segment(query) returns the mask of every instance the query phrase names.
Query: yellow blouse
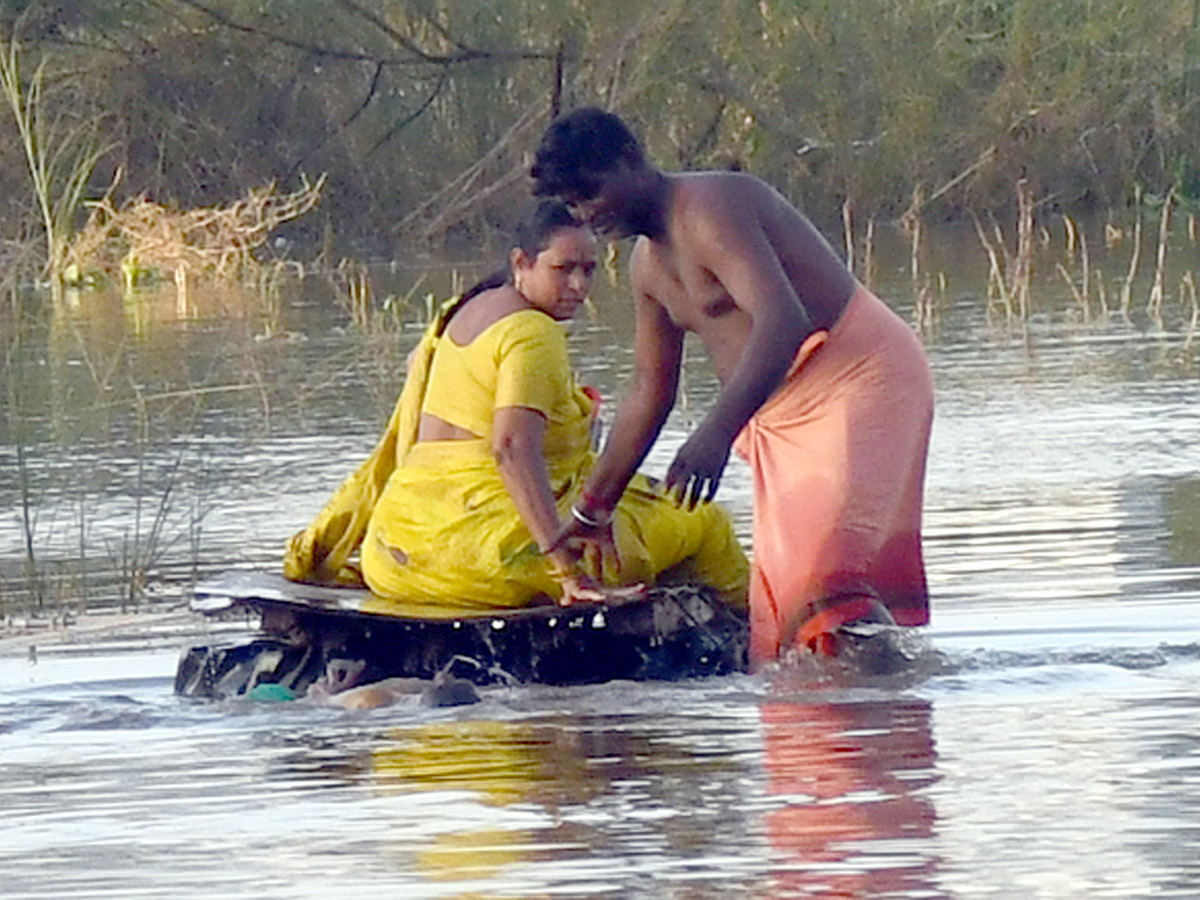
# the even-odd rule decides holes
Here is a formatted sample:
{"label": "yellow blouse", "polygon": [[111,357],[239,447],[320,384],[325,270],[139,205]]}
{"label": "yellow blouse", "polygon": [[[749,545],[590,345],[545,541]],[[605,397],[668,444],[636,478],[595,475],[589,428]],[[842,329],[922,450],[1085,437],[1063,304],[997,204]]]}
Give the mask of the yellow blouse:
{"label": "yellow blouse", "polygon": [[429,373],[422,410],[485,439],[491,438],[495,409],[516,406],[534,409],[546,417],[549,431],[568,424],[575,425],[590,413],[591,401],[577,388],[570,368],[565,331],[559,323],[540,311],[530,309],[511,313],[491,324],[466,345],[457,345],[446,332],[439,340]]}

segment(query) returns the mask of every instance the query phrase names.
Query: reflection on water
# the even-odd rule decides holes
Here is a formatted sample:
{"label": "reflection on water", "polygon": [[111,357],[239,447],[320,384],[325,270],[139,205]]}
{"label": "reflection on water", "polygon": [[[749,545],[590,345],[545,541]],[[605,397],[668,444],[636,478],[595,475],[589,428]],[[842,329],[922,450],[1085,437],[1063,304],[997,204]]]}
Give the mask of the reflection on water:
{"label": "reflection on water", "polygon": [[1167,563],[1176,566],[1200,567],[1200,474],[1194,477],[1172,479],[1166,486],[1162,494],[1167,530]]}
{"label": "reflection on water", "polygon": [[432,823],[424,836],[425,844],[412,854],[412,866],[426,878],[440,882],[466,882],[503,877],[503,871],[524,862],[546,861],[586,855],[588,830],[565,820],[567,811],[607,792],[613,775],[610,765],[590,767],[591,759],[631,759],[624,732],[580,729],[569,723],[540,723],[475,720],[432,724],[388,730],[370,750],[370,772],[375,789],[388,797],[430,792],[459,797],[493,809],[520,806],[524,821],[502,829],[489,817],[475,823]]}
{"label": "reflection on water", "polygon": [[[1082,320],[1061,280],[1046,276],[1029,322],[1015,327],[987,318],[982,276],[942,295],[927,342],[939,392],[926,504],[926,556],[934,598],[931,665],[903,681],[856,683],[793,668],[684,684],[485,689],[482,704],[456,711],[421,708],[416,693],[387,708],[361,713],[309,705],[192,705],[169,693],[179,639],[96,648],[41,648],[31,664],[25,641],[0,643],[0,881],[5,896],[380,896],[1082,898],[1193,897],[1200,882],[1200,701],[1200,424],[1196,362],[1185,311],[1168,302],[1165,321]],[[303,525],[368,449],[395,396],[405,353],[417,338],[416,309],[404,328],[360,333],[317,283],[268,311],[239,296],[200,296],[182,316],[170,297],[123,300],[82,294],[76,307],[22,323],[0,394],[0,616],[12,615],[31,598],[24,539],[31,532],[45,604],[111,606],[140,578],[175,601],[187,581],[230,566],[275,566],[284,537]],[[585,379],[617,394],[631,363],[630,303],[616,291],[571,327],[572,350]],[[701,353],[689,344],[684,398],[645,467],[659,474],[716,387]],[[749,535],[749,478],[735,461],[721,489],[743,539]],[[906,273],[881,257],[882,293],[908,315]],[[376,293],[404,295],[417,274],[381,273]]]}
{"label": "reflection on water", "polygon": [[930,897],[945,896],[938,888],[937,856],[929,854],[937,817],[929,786],[938,780],[929,701],[915,698],[891,698],[853,703],[765,702],[761,705],[767,791],[787,804],[765,814],[765,827],[774,855],[773,889],[764,896],[911,896]]}
{"label": "reflection on water", "polygon": [[0,661],[0,795],[5,811],[0,852],[6,897],[172,895],[184,890],[222,897],[412,896],[891,897],[1188,897],[1200,875],[1200,764],[1196,763],[1200,620],[1188,621],[1190,645],[1124,666],[1136,638],[1122,637],[1120,648],[1072,656],[1046,649],[1014,654],[965,652],[947,635],[944,670],[911,687],[815,681],[791,669],[677,685],[611,685],[563,689],[491,688],[478,706],[455,711],[429,711],[414,694],[392,707],[363,713],[305,705],[192,705],[169,693],[171,653]]}

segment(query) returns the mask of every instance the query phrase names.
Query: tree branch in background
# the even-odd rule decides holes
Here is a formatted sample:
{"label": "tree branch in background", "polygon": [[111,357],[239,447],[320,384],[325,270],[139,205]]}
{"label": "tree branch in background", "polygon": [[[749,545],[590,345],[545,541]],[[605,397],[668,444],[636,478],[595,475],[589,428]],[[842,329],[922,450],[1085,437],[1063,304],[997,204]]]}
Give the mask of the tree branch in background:
{"label": "tree branch in background", "polygon": [[355,62],[380,62],[393,64],[403,62],[400,60],[382,60],[377,56],[359,51],[340,50],[290,38],[286,36],[269,32],[263,29],[239,23],[223,13],[195,0],[173,0],[175,2],[191,8],[203,14],[216,23],[231,30],[254,36],[317,56]]}
{"label": "tree branch in background", "polygon": [[448,77],[444,71],[431,92],[417,109],[397,122],[382,136],[376,142],[367,153],[367,158],[372,155],[404,128],[420,117],[432,104],[448,83]]}
{"label": "tree branch in background", "polygon": [[[532,129],[544,123],[548,112],[545,108],[530,108],[498,139],[488,151],[444,187],[403,218],[395,228],[395,233],[401,233],[411,228],[433,208],[440,206],[443,210],[421,229],[426,239],[439,230],[444,231],[478,202],[495,193],[485,186],[482,190],[475,190],[477,183],[488,166],[502,158],[503,154],[519,139],[531,133]],[[526,164],[522,161],[517,167],[506,170],[495,182],[515,183],[514,171],[523,172]]]}
{"label": "tree branch in background", "polygon": [[356,51],[332,48],[297,39],[236,21],[231,17],[197,0],[174,0],[206,15],[221,26],[322,57],[358,62],[375,62],[386,66],[425,65],[447,66],[480,60],[546,60],[554,58],[553,51],[512,49],[484,50],[468,48],[450,54],[432,54],[422,49],[413,41],[395,30],[377,15],[348,0],[336,0],[341,6],[376,26],[401,48],[411,54],[411,58],[387,57]]}
{"label": "tree branch in background", "polygon": [[554,51],[536,50],[483,50],[472,47],[452,36],[444,26],[428,15],[422,16],[422,20],[438,31],[447,42],[458,48],[458,53],[437,55],[431,54],[421,48],[412,39],[398,31],[377,14],[365,9],[353,0],[335,0],[338,4],[348,11],[368,21],[401,47],[417,56],[424,62],[443,65],[482,59],[514,59],[545,60],[554,58]]}
{"label": "tree branch in background", "polygon": [[344,132],[349,126],[353,124],[368,107],[377,94],[382,75],[386,66],[381,62],[376,62],[372,79],[364,96],[357,107],[344,119],[340,122],[332,133],[325,134],[296,159],[284,177],[283,182],[287,185],[303,169],[312,156],[320,150],[334,137]]}

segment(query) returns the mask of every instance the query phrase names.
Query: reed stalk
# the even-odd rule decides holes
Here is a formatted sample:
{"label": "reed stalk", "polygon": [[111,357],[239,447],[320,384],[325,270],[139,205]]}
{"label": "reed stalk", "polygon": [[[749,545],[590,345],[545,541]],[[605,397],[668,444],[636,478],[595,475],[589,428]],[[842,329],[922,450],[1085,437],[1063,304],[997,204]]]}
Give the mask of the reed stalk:
{"label": "reed stalk", "polygon": [[845,263],[850,272],[855,272],[855,244],[852,201],[848,198],[842,204],[842,213],[843,235],[846,255]]}
{"label": "reed stalk", "polygon": [[1076,302],[1080,307],[1085,321],[1091,321],[1090,290],[1090,261],[1085,233],[1078,228],[1071,216],[1064,214],[1063,219],[1065,231],[1065,247],[1067,261],[1074,267],[1077,255],[1080,261],[1080,284],[1076,284],[1076,279],[1063,263],[1056,263],[1056,269],[1066,282]]}
{"label": "reed stalk", "polygon": [[352,322],[360,331],[369,332],[371,325],[371,287],[369,270],[365,265],[352,258],[347,257],[340,261],[334,272],[333,283],[339,302],[349,313]]}
{"label": "reed stalk", "polygon": [[37,518],[33,508],[32,493],[24,442],[19,436],[16,445],[18,483],[20,495],[20,511],[24,554],[23,571],[27,590],[32,598],[37,611],[44,611],[45,589],[43,577],[35,549],[35,539],[37,528]]}
{"label": "reed stalk", "polygon": [[[404,313],[411,308],[418,308],[416,300],[418,292],[426,280],[426,275],[422,273],[404,294],[387,296],[381,305],[381,312],[388,317],[377,316],[372,319],[372,329],[398,333],[404,331]],[[439,304],[438,297],[431,291],[427,291],[419,304],[419,323],[422,327],[433,319]]]}
{"label": "reed stalk", "polygon": [[1076,250],[1078,242],[1078,230],[1072,218],[1068,215],[1064,214],[1062,217],[1064,222],[1065,232],[1066,255],[1069,260],[1073,262],[1076,254]]}
{"label": "reed stalk", "polygon": [[935,308],[934,300],[935,294],[927,277],[918,290],[915,300],[916,323],[919,330],[923,333],[929,330],[933,324]]}
{"label": "reed stalk", "polygon": [[263,336],[270,339],[281,333],[282,329],[284,302],[284,282],[290,275],[301,281],[305,276],[304,264],[288,260],[278,259],[259,267],[257,293],[263,320]]}
{"label": "reed stalk", "polygon": [[[148,449],[151,440],[148,404],[150,399],[135,387],[135,399],[137,435],[135,442],[137,469],[134,491],[134,507],[131,527],[127,528],[118,545],[109,549],[120,583],[120,607],[122,612],[142,607],[151,574],[170,548],[182,535],[167,536],[176,489],[186,452],[183,448],[177,453],[152,503],[146,502],[151,492],[146,466]],[[193,427],[199,410],[196,406],[187,431]],[[195,530],[194,522],[188,536]]]}
{"label": "reed stalk", "polygon": [[1082,293],[1084,301],[1085,317],[1090,319],[1091,277],[1090,254],[1086,234],[1080,231],[1079,238],[1080,255],[1082,274]]}
{"label": "reed stalk", "polygon": [[[38,612],[43,609],[45,602],[44,571],[37,554],[38,521],[27,452],[24,410],[25,400],[22,390],[26,382],[21,371],[23,328],[19,321],[4,349],[3,383],[6,395],[4,407],[8,417],[9,432],[12,434],[16,458],[16,484],[19,496],[18,516],[20,521],[22,549],[22,575],[26,590]],[[14,296],[13,305],[19,317],[17,289],[14,285],[11,289]]]}
{"label": "reed stalk", "polygon": [[1128,318],[1131,304],[1133,284],[1137,274],[1140,262],[1142,222],[1142,189],[1139,184],[1135,189],[1135,218],[1133,244],[1130,261],[1126,277],[1121,290],[1120,311],[1123,317]]}
{"label": "reed stalk", "polygon": [[1011,273],[1010,294],[1014,297],[1019,315],[1023,319],[1027,319],[1030,312],[1030,287],[1032,278],[1034,249],[1034,229],[1032,193],[1027,178],[1020,178],[1016,187],[1018,210],[1016,255]]}
{"label": "reed stalk", "polygon": [[1097,289],[1097,297],[1100,305],[1101,315],[1104,320],[1108,319],[1110,315],[1110,310],[1108,302],[1106,287],[1102,270],[1097,270],[1095,274],[1095,278]]}
{"label": "reed stalk", "polygon": [[1071,274],[1061,262],[1056,262],[1056,269],[1069,287],[1076,302],[1080,307],[1083,313],[1085,322],[1090,320],[1090,311],[1088,301],[1076,284],[1075,280]]}
{"label": "reed stalk", "polygon": [[46,267],[53,303],[60,305],[64,296],[63,274],[66,267],[73,220],[83,201],[88,182],[98,162],[112,147],[100,135],[100,120],[93,118],[70,123],[50,115],[44,92],[47,59],[42,58],[26,86],[21,81],[21,46],[15,32],[5,47],[0,45],[0,91],[4,94],[14,118],[46,244]]}
{"label": "reed stalk", "polygon": [[79,600],[79,612],[86,613],[89,603],[89,569],[87,553],[87,533],[86,492],[81,491],[77,504],[79,551],[78,591],[76,592]]}
{"label": "reed stalk", "polygon": [[1153,317],[1161,326],[1164,294],[1165,268],[1170,229],[1171,216],[1175,195],[1175,188],[1171,187],[1164,199],[1160,216],[1158,243],[1155,272],[1150,296],[1147,307],[1147,313]]}
{"label": "reed stalk", "polygon": [[914,190],[909,209],[902,218],[902,225],[910,239],[910,265],[911,283],[914,300],[914,320],[919,330],[923,331],[931,324],[933,316],[933,294],[928,276],[924,271],[923,261],[924,251],[924,232],[921,212],[925,204],[924,185],[918,184]]}
{"label": "reed stalk", "polygon": [[1180,287],[1180,295],[1181,301],[1186,301],[1190,308],[1191,313],[1183,351],[1187,353],[1191,351],[1195,343],[1197,330],[1200,325],[1200,300],[1198,300],[1196,283],[1192,271],[1188,269],[1182,277]]}
{"label": "reed stalk", "polygon": [[990,316],[994,303],[994,297],[999,296],[1007,319],[1011,321],[1014,316],[1014,309],[999,251],[994,243],[989,239],[983,226],[977,215],[972,211],[972,218],[978,238],[989,260],[989,274],[987,292],[987,308]]}
{"label": "reed stalk", "polygon": [[869,290],[873,290],[876,277],[876,226],[877,218],[874,214],[868,218],[866,234],[864,238],[864,250],[861,276],[864,284]]}
{"label": "reed stalk", "polygon": [[620,269],[619,265],[620,253],[620,242],[614,239],[606,241],[601,257],[601,265],[606,275],[609,285],[614,288],[620,284]]}

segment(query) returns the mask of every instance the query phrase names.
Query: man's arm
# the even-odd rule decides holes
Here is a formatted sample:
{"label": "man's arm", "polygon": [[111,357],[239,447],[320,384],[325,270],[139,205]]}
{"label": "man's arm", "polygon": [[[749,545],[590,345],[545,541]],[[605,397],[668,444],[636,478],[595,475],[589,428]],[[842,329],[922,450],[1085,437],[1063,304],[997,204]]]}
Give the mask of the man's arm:
{"label": "man's arm", "polygon": [[629,391],[618,407],[607,445],[587,479],[570,517],[562,526],[550,548],[570,547],[580,551],[588,568],[598,573],[605,570],[607,560],[611,561],[613,571],[619,573],[621,565],[611,525],[611,515],[626,487],[653,444],[674,403],[678,385],[684,334],[644,287],[644,272],[639,264],[640,254],[635,249],[631,278],[635,300],[635,332],[634,373]]}
{"label": "man's arm", "polygon": [[613,509],[657,437],[675,402],[679,378],[684,334],[670,318],[665,309],[644,290],[635,264],[633,279],[635,298],[635,326],[634,373],[629,391],[618,407],[607,444],[585,485],[583,493],[592,509],[584,509],[586,513]]}

